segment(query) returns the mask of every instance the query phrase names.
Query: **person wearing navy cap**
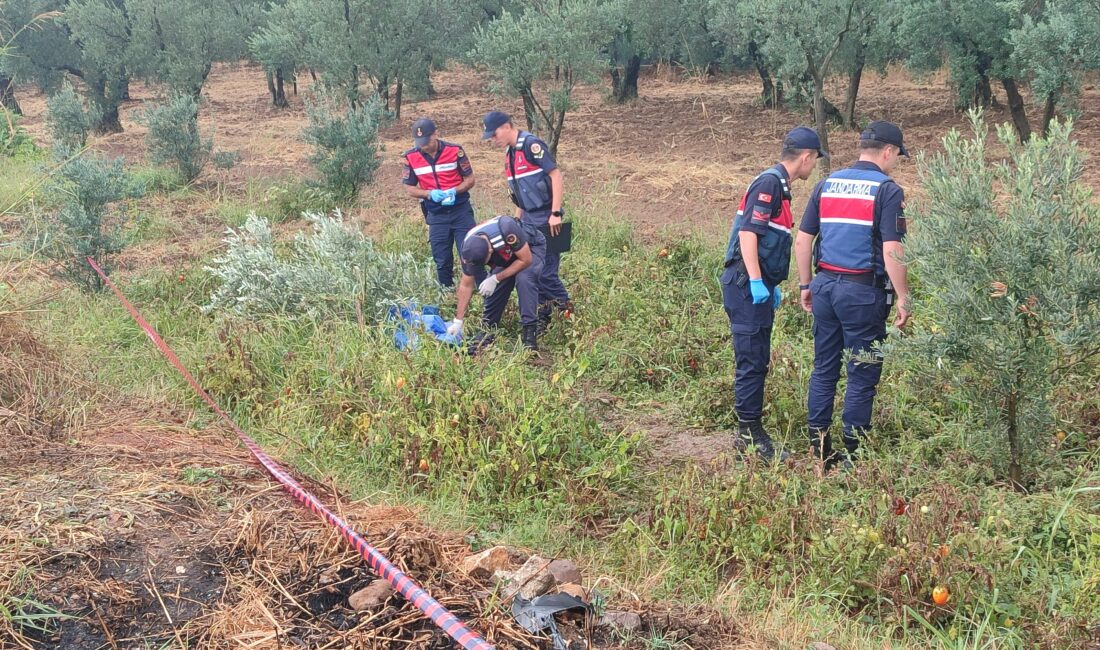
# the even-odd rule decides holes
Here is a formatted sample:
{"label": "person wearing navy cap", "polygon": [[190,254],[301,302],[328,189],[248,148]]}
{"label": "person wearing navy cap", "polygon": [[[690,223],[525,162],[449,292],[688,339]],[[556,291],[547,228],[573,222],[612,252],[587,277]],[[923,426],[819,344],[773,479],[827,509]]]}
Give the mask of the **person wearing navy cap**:
{"label": "person wearing navy cap", "polygon": [[[815,355],[808,395],[808,432],[813,453],[829,469],[838,465],[848,470],[862,438],[870,428],[873,402],[881,375],[882,358],[876,346],[886,338],[886,322],[894,296],[898,305],[893,325],[903,329],[909,320],[909,293],[902,241],[905,234],[904,191],[889,175],[902,156],[909,157],[899,126],[885,121],[874,121],[860,134],[860,159],[850,167],[834,172],[815,187],[804,213],[794,245],[800,284],[800,306],[812,314]],[[845,449],[833,450],[829,430],[832,424],[835,396],[843,356],[849,352],[842,434]]]}
{"label": "person wearing navy cap", "polygon": [[[531,133],[516,128],[507,114],[500,111],[491,111],[483,117],[484,134],[482,138],[506,149],[504,170],[512,200],[516,207],[515,216],[523,222],[541,229],[546,228],[552,237],[558,234],[565,214],[562,206],[563,186],[562,174],[544,141]],[[560,252],[547,252],[540,280],[540,296],[542,303],[539,308],[540,331],[545,330],[554,311],[572,310],[569,294],[560,278]]]}
{"label": "person wearing navy cap", "polygon": [[453,250],[460,245],[469,230],[475,226],[475,217],[468,193],[476,185],[472,166],[462,146],[438,139],[436,124],[429,118],[420,118],[413,123],[412,128],[414,147],[403,154],[405,163],[402,181],[408,194],[418,200],[428,226],[429,241],[439,284],[446,288],[453,287],[454,259]]}
{"label": "person wearing navy cap", "polygon": [[735,444],[740,451],[752,448],[766,460],[785,460],[789,454],[777,449],[762,423],[765,381],[770,361],[770,342],[775,311],[781,302],[781,284],[789,275],[792,219],[790,181],[808,179],[819,157],[827,157],[816,131],[805,126],[790,131],[784,139],[779,163],[766,170],[754,179],[741,199],[732,226],[721,278],[724,307],[730,322],[736,368],[734,387],[735,405],[739,420]]}
{"label": "person wearing navy cap", "polygon": [[[457,291],[456,317],[448,327],[448,334],[458,336],[462,334],[464,316],[475,287],[485,299],[482,321],[487,328],[497,328],[513,288],[518,294],[523,346],[537,351],[537,312],[539,301],[539,279],[544,261],[546,244],[544,235],[533,227],[509,216],[499,216],[478,225],[468,233],[463,242],[460,251],[463,275]],[[492,341],[491,333],[477,340],[472,347],[474,351]],[[484,275],[486,266],[491,271],[481,282],[474,279],[480,274]]]}

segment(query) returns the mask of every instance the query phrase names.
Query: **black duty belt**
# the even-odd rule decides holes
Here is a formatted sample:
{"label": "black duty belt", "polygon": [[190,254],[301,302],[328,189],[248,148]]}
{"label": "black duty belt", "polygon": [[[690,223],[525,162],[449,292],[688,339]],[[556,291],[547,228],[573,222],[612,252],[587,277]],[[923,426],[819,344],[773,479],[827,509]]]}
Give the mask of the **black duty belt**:
{"label": "black duty belt", "polygon": [[843,273],[821,269],[819,273],[831,278],[843,281],[851,282],[877,288],[885,288],[886,282],[886,277],[877,275],[873,272],[853,273]]}

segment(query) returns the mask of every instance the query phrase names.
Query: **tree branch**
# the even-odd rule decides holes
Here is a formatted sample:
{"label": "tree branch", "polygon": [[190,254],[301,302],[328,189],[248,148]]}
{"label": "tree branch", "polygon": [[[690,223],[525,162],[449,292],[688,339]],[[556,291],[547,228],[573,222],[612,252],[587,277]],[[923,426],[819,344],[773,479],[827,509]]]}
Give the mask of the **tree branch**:
{"label": "tree branch", "polygon": [[858,0],[850,0],[845,23],[843,29],[837,36],[832,46],[823,59],[820,70],[823,76],[827,74],[832,60],[840,48],[846,35],[850,31],[853,11]]}

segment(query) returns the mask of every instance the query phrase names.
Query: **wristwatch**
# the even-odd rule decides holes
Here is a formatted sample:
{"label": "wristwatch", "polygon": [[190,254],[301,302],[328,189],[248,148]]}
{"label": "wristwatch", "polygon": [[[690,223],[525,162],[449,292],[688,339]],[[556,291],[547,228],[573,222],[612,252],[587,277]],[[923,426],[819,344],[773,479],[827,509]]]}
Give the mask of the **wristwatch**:
{"label": "wristwatch", "polygon": [[800,290],[809,290],[810,288],[810,284],[800,284],[798,285]]}
{"label": "wristwatch", "polygon": [[560,210],[555,210],[551,212],[551,216],[555,216],[561,218],[565,217],[565,213],[563,209],[558,209]]}

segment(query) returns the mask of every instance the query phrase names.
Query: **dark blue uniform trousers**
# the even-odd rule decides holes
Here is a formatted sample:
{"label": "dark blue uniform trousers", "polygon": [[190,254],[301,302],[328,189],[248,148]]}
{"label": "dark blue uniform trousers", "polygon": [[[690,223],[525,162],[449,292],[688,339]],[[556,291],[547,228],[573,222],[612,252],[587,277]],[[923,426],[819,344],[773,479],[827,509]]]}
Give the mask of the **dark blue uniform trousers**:
{"label": "dark blue uniform trousers", "polygon": [[[760,304],[753,304],[747,276],[740,264],[734,264],[726,269],[722,276],[723,305],[730,321],[736,368],[734,387],[736,412],[741,421],[761,420],[763,408],[765,380],[769,369],[771,349],[770,344],[774,315],[773,302],[771,298]],[[738,279],[743,276],[745,281],[742,286],[738,286]]]}
{"label": "dark blue uniform trousers", "polygon": [[885,339],[887,308],[885,289],[861,284],[837,274],[822,272],[815,277],[810,286],[813,302],[815,359],[808,392],[808,423],[811,430],[828,430],[832,421],[836,388],[839,379],[841,362],[845,349],[851,353],[847,366],[847,387],[844,400],[843,431],[845,445],[852,452],[858,447],[859,436],[870,428],[873,403],[882,368],[881,355],[871,351],[874,344]]}
{"label": "dark blue uniform trousers", "polygon": [[[469,230],[476,226],[473,208],[470,202],[451,207],[437,207],[426,213],[429,241],[439,284],[444,287],[452,287],[454,282],[455,249],[461,250],[461,245]],[[479,284],[485,277],[485,272],[481,271],[475,279]]]}
{"label": "dark blue uniform trousers", "polygon": [[532,252],[532,264],[515,275],[499,282],[493,294],[485,300],[483,315],[483,324],[488,327],[498,326],[513,288],[517,291],[521,325],[526,326],[537,324],[540,299],[540,279],[543,273],[545,252],[545,240],[541,233],[534,232],[530,234],[529,246]]}
{"label": "dark blue uniform trousers", "polygon": [[[560,278],[560,253],[545,254],[545,259],[539,279],[540,303],[539,316],[549,317],[554,308],[563,309],[570,299],[569,295]],[[537,228],[541,228],[547,225],[550,215],[550,209],[533,212],[523,211],[521,221]]]}

